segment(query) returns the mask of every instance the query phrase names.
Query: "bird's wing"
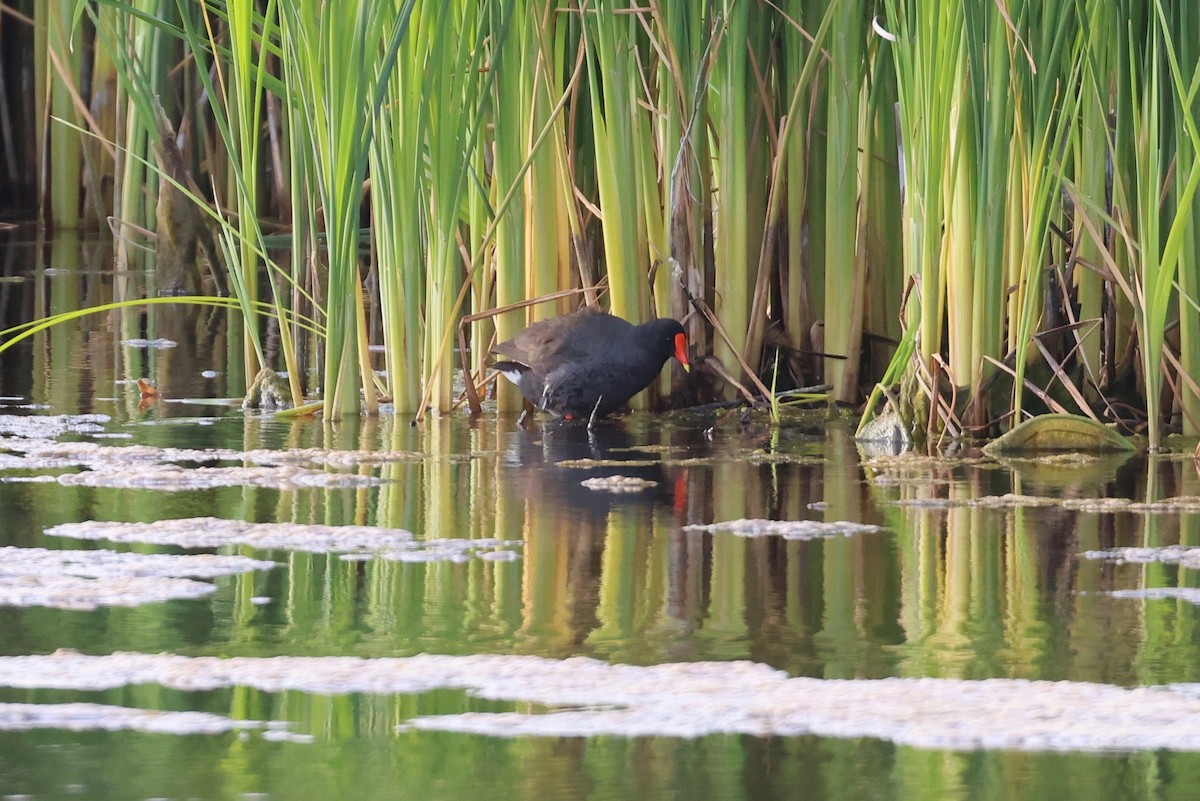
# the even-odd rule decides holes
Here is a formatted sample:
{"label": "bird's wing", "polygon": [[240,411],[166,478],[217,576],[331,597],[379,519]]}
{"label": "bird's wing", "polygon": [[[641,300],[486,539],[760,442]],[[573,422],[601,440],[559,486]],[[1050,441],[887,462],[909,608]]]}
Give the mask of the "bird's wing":
{"label": "bird's wing", "polygon": [[544,376],[564,365],[574,362],[589,361],[604,353],[611,344],[609,339],[595,334],[586,323],[577,327],[571,323],[579,323],[579,315],[593,315],[597,312],[582,311],[569,315],[549,319],[532,325],[516,334],[513,338],[493,346],[492,351],[529,367]]}

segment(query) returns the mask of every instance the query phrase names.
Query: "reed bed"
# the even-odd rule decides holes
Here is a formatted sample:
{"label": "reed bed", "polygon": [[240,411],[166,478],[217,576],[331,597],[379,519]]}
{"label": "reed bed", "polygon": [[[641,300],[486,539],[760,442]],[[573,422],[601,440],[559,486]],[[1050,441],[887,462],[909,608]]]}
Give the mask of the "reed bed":
{"label": "reed bed", "polygon": [[[731,398],[760,379],[774,390],[822,386],[825,400],[878,412],[886,394],[913,431],[932,437],[993,434],[1038,411],[1072,411],[1147,434],[1156,448],[1170,431],[1200,434],[1196,227],[1200,15],[1185,0],[973,0],[951,5],[905,0],[654,0],[412,0],[328,5],[296,1],[57,0],[36,6],[34,26],[48,35],[36,64],[52,121],[42,212],[54,226],[78,225],[86,196],[105,206],[122,238],[155,229],[155,98],[176,124],[202,207],[242,310],[247,376],[263,366],[287,367],[296,396],[319,394],[329,418],[369,411],[385,396],[405,413],[450,412],[463,401],[453,384],[457,327],[467,324],[472,384],[483,382],[488,344],[532,320],[587,302],[637,320],[656,315],[686,316],[698,371],[667,375],[649,402]],[[66,146],[70,140],[106,142],[120,168],[108,183]],[[577,287],[579,299],[515,308],[515,302]],[[518,396],[501,392],[498,408],[516,408]],[[261,336],[274,325],[282,333],[264,350]]]}

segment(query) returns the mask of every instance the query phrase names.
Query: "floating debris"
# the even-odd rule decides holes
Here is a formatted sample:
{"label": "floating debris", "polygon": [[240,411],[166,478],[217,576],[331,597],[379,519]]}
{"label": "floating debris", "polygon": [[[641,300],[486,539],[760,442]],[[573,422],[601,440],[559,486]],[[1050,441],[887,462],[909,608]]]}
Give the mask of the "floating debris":
{"label": "floating debris", "polygon": [[1131,511],[1158,513],[1185,513],[1200,512],[1200,497],[1194,496],[1177,496],[1156,501],[1140,502],[1130,502],[1127,508]]}
{"label": "floating debris", "polygon": [[479,558],[486,561],[515,561],[520,558],[520,554],[514,551],[500,549],[502,550],[489,551],[483,552],[479,554]]}
{"label": "floating debris", "polygon": [[[721,458],[714,456],[708,456],[706,457],[666,457],[658,462],[651,462],[648,464],[666,467],[700,467],[711,466],[723,463]],[[631,460],[623,462],[615,462],[614,464],[618,465],[629,466],[638,464],[638,460]]]}
{"label": "floating debris", "polygon": [[12,607],[45,607],[81,611],[90,611],[102,606],[120,606],[129,607],[175,600],[192,600],[204,597],[215,591],[214,585],[188,579],[133,577],[105,579],[85,579],[69,576],[27,574],[20,576],[0,575],[0,605]]}
{"label": "floating debris", "polygon": [[132,731],[178,735],[203,734],[220,734],[235,730],[260,728],[264,725],[258,721],[237,720],[201,712],[148,710],[91,703],[43,704],[0,703],[0,731],[27,731],[37,729],[61,729],[73,731]]}
{"label": "floating debris", "polygon": [[36,439],[32,440],[7,440],[0,443],[3,449],[22,454],[19,458],[0,453],[0,469],[62,469],[80,467],[99,469],[120,467],[126,469],[133,463],[139,466],[183,462],[235,461],[240,453],[232,450],[164,448],[142,445],[115,446],[79,441],[58,442],[53,440]]}
{"label": "floating debris", "polygon": [[898,499],[891,502],[897,506],[925,509],[947,509],[964,507],[970,504],[966,499],[956,499],[941,497],[919,497],[913,498]]}
{"label": "floating debris", "polygon": [[375,552],[370,555],[389,561],[416,563],[447,562],[461,563],[475,557],[488,561],[514,561],[520,556],[507,548],[520,547],[524,544],[519,541],[500,540],[491,538],[474,539],[446,538],[426,541],[415,541],[405,548],[391,548]]}
{"label": "floating debris", "polygon": [[260,550],[281,549],[314,552],[347,552],[376,549],[406,547],[416,541],[412,532],[402,529],[365,526],[337,526],[282,523],[254,523],[238,520],[205,517],[161,520],[147,523],[92,521],[62,524],[46,529],[47,536],[126,543],[173,545],[185,548],[213,548],[231,545],[246,545]]}
{"label": "floating debris", "polygon": [[1119,564],[1128,563],[1144,564],[1153,562],[1175,564],[1188,569],[1200,569],[1200,546],[1169,545],[1161,547],[1119,547],[1102,550],[1091,550],[1081,553],[1082,558],[1093,560],[1108,560]]}
{"label": "floating debris", "polygon": [[406,658],[307,657],[227,658],[127,653],[97,656],[61,651],[48,655],[0,657],[0,686],[30,689],[102,690],[137,684],[156,684],[181,691],[198,692],[237,686],[273,692],[397,694],[459,689],[488,700],[534,704],[559,711],[445,714],[415,718],[406,727],[476,733],[491,736],[663,736],[692,738],[721,733],[767,736],[871,737],[922,748],[964,750],[1005,749],[1028,751],[1176,750],[1200,752],[1200,698],[1194,685],[1124,688],[1111,685],[1065,681],[916,679],[848,680],[793,678],[766,665],[742,661],[674,663],[649,666],[617,665],[580,657],[563,660],[511,655],[422,655]]}
{"label": "floating debris", "polygon": [[170,465],[146,466],[134,472],[122,467],[109,465],[99,469],[60,475],[57,481],[66,486],[79,486],[127,489],[152,489],[162,491],[180,491],[226,487],[256,487],[283,490],[322,488],[368,487],[383,484],[382,479],[368,475],[320,471],[291,466],[229,467],[181,467]]}
{"label": "floating debris", "polygon": [[[66,433],[94,433],[103,430],[103,426],[111,421],[111,417],[104,414],[77,414],[73,415],[0,415],[0,436],[28,439],[51,439]],[[17,444],[10,440],[2,440],[0,444],[0,448],[11,449]]]}
{"label": "floating debris", "polygon": [[142,338],[133,338],[129,339],[121,340],[120,344],[127,347],[142,349],[164,350],[177,347],[178,343],[172,340],[161,338],[150,340]]}
{"label": "floating debris", "polygon": [[790,540],[807,540],[876,532],[882,530],[882,526],[845,521],[824,522],[808,520],[786,521],[755,519],[739,519],[730,521],[704,525],[700,524],[686,525],[682,527],[685,531],[708,532],[717,532],[726,531],[742,537],[777,536]]}
{"label": "floating debris", "polygon": [[11,547],[0,548],[0,605],[25,607],[36,606],[88,611],[101,606],[132,606],[178,599],[195,599],[209,595],[217,589],[211,583],[193,580],[274,568],[277,563],[238,556],[118,553],[108,550],[54,550]]}
{"label": "floating debris", "polygon": [[1061,499],[1022,495],[1009,493],[1001,496],[986,496],[953,498],[939,497],[896,499],[893,504],[899,506],[926,508],[957,508],[966,507],[1007,508],[1061,505]]}
{"label": "floating debris", "polygon": [[627,468],[639,468],[661,466],[663,462],[652,459],[608,459],[580,458],[578,459],[564,459],[554,463],[556,467],[584,469],[590,469],[614,467]]}
{"label": "floating debris", "polygon": [[60,469],[83,467],[98,471],[127,469],[129,464],[170,466],[180,463],[240,462],[263,466],[342,467],[417,461],[425,458],[423,454],[407,451],[328,450],[315,448],[284,450],[255,449],[248,451],[215,448],[203,449],[160,447],[146,445],[108,446],[93,442],[58,442],[52,439],[0,439],[0,449],[22,454],[20,458],[0,452],[0,469]]}
{"label": "floating debris", "polygon": [[580,484],[586,488],[598,491],[606,491],[614,493],[629,493],[638,492],[658,486],[658,482],[638,477],[613,475],[615,476],[595,477],[583,480]]}
{"label": "floating debris", "polygon": [[1131,599],[1170,600],[1181,600],[1194,605],[1200,605],[1200,588],[1186,587],[1162,587],[1154,588],[1117,590],[1106,593],[1114,598]]}
{"label": "floating debris", "polygon": [[614,447],[607,449],[611,453],[655,454],[687,453],[688,447],[666,444],[642,444],[640,445],[621,447]]}
{"label": "floating debris", "polygon": [[261,550],[273,549],[319,553],[342,553],[344,559],[364,561],[371,558],[410,562],[465,561],[475,555],[483,556],[488,550],[521,547],[521,542],[490,538],[476,539],[449,538],[418,540],[412,532],[403,529],[366,526],[337,526],[290,523],[252,523],[244,521],[207,517],[162,520],[148,523],[132,523],[97,521],[61,524],[45,530],[47,536],[126,543],[173,545],[185,548],[213,548],[232,545],[242,545]]}
{"label": "floating debris", "polygon": [[1009,493],[997,496],[983,496],[967,499],[967,506],[979,508],[1002,508],[1039,507],[1061,505],[1063,500],[1055,498]]}
{"label": "floating debris", "polygon": [[238,453],[237,457],[253,463],[267,465],[284,465],[291,464],[315,466],[348,467],[365,465],[414,462],[426,459],[426,455],[418,452],[393,450],[384,451],[350,450],[328,450],[316,448],[298,448],[284,451],[259,449]]}
{"label": "floating debris", "polygon": [[933,455],[909,452],[896,455],[878,455],[865,459],[862,463],[862,467],[877,470],[897,470],[907,472],[926,472],[937,469],[971,467],[992,467],[996,464],[987,458],[952,455]]}
{"label": "floating debris", "polygon": [[819,456],[785,453],[777,451],[772,451],[757,449],[744,456],[745,460],[751,464],[789,464],[807,466],[823,465],[829,463],[826,458]]}
{"label": "floating debris", "polygon": [[1109,513],[1128,510],[1133,502],[1129,499],[1123,498],[1082,498],[1080,499],[1064,499],[1061,504],[1063,508],[1077,511],[1095,513]]}
{"label": "floating debris", "polygon": [[893,500],[893,504],[899,506],[925,508],[986,508],[1055,507],[1082,512],[1108,513],[1121,511],[1166,512],[1200,511],[1200,498],[1184,497],[1151,503],[1139,503],[1126,498],[1062,498],[1009,493],[997,496],[992,495],[950,498],[946,497],[910,498]]}

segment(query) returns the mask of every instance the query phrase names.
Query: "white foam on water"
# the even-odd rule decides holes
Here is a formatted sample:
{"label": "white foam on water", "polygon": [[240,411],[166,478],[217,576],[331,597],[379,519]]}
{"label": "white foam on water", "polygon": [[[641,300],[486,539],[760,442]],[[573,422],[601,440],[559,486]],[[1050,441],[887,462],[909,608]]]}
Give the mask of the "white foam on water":
{"label": "white foam on water", "polygon": [[203,554],[156,554],[120,553],[109,550],[55,550],[0,546],[0,605],[20,607],[36,606],[89,611],[100,606],[133,606],[170,600],[202,598],[216,591],[214,584],[196,580],[274,568],[276,563],[243,557]]}
{"label": "white foam on water", "polygon": [[1200,750],[1200,690],[1192,685],[1128,688],[1093,683],[990,679],[975,681],[932,679],[831,680],[791,677],[766,665],[742,661],[673,663],[650,666],[616,665],[581,657],[559,660],[531,656],[485,655],[466,656],[422,655],[406,658],[304,657],[226,658],[124,653],[96,657],[63,650],[51,655],[0,657],[0,687],[97,690],[136,684],[155,684],[191,692],[243,685],[268,692],[292,690],[321,694],[364,693],[378,694],[419,693],[440,689],[463,689],[480,698],[544,705],[549,712],[453,713],[412,718],[404,727],[466,732],[492,736],[664,736],[690,738],[719,733],[770,736],[872,737],[921,748],[954,750],[1011,749],[1027,751]]}

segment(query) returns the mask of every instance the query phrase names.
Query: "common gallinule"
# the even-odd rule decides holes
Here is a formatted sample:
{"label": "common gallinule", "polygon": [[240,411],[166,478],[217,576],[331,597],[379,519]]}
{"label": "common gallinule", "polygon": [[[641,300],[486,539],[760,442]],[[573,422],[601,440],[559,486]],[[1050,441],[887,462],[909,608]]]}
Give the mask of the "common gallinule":
{"label": "common gallinule", "polygon": [[655,319],[637,326],[609,314],[585,308],[575,312],[532,324],[510,339],[495,346],[491,351],[505,357],[492,366],[511,381],[535,407],[567,419],[586,417],[595,420],[612,412],[653,381],[666,361],[673,356],[687,369],[689,365],[686,336],[680,322],[669,318]]}

